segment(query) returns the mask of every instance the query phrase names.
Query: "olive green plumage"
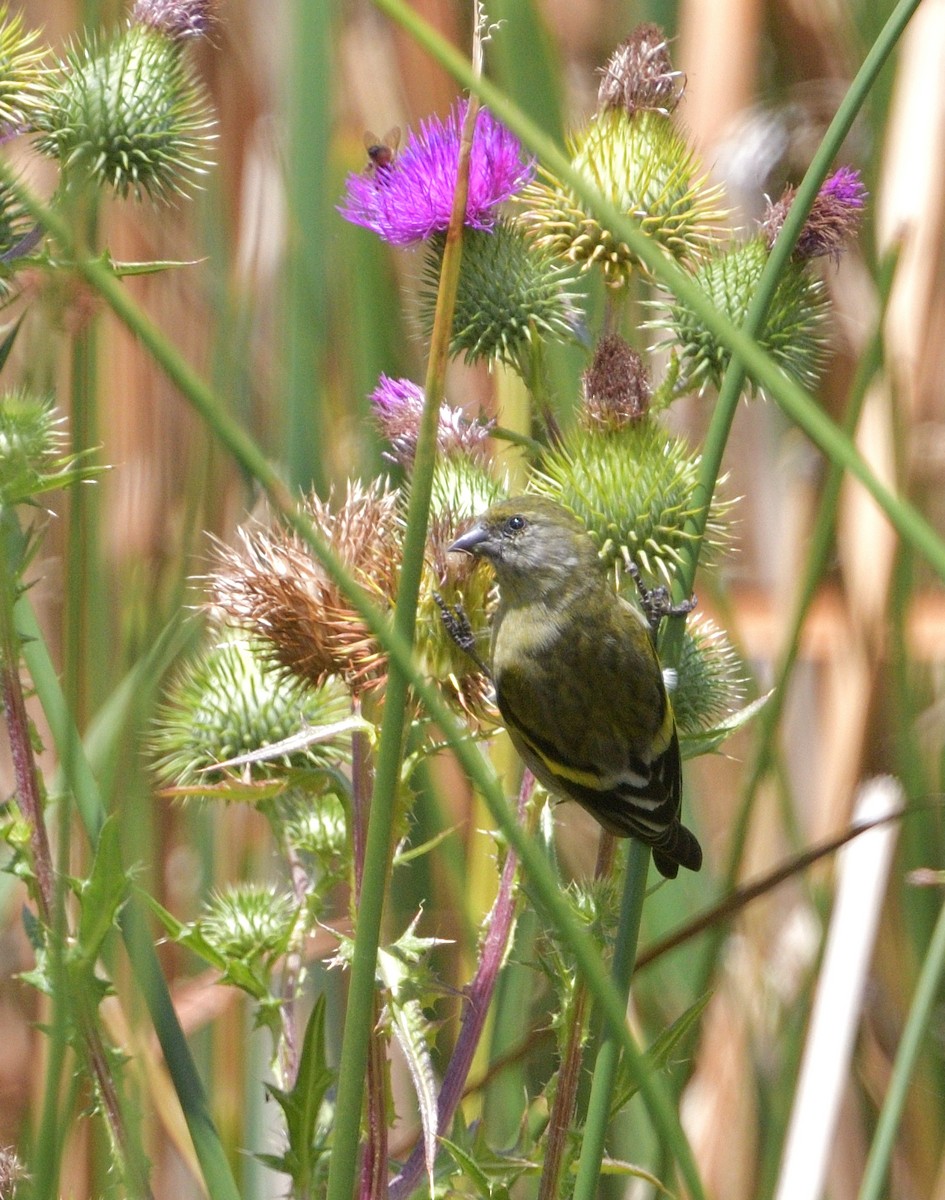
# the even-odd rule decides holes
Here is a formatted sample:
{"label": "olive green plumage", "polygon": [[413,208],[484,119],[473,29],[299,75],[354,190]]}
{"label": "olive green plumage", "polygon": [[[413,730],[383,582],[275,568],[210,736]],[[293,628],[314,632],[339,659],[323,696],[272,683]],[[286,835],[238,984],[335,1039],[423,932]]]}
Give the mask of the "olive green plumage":
{"label": "olive green plumage", "polygon": [[583,526],[566,508],[540,496],[521,496],[494,505],[451,547],[488,560],[495,572],[501,595],[492,630],[492,670],[498,707],[515,746],[536,777],[553,792],[574,799],[616,836],[635,836],[653,847],[655,866],[667,877],[675,877],[679,865],[698,871],[703,854],[694,835],[680,823],[681,765],[675,722],[646,618],[614,592],[594,545]]}

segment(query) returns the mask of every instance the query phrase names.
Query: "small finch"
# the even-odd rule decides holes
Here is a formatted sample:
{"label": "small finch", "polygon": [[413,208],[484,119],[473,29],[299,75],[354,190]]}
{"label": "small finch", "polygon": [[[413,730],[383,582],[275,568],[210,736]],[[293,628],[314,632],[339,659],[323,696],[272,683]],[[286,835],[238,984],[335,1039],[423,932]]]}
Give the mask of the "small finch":
{"label": "small finch", "polygon": [[676,725],[650,628],[644,615],[615,593],[586,528],[565,508],[543,497],[521,496],[496,504],[450,547],[488,561],[495,572],[501,598],[492,626],[491,667],[499,711],[517,751],[538,780],[552,792],[578,802],[615,836],[633,836],[652,847],[655,865],[665,877],[676,877],[679,866],[698,871],[703,857],[697,838],[680,822],[681,764]]}

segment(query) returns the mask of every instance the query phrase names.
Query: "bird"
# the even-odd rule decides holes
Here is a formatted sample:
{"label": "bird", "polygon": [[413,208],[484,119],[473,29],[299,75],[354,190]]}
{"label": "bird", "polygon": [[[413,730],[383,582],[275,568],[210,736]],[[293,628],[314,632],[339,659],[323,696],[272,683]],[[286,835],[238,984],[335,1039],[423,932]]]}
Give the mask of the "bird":
{"label": "bird", "polygon": [[680,866],[698,872],[703,854],[696,836],[680,822],[682,774],[678,733],[650,624],[642,612],[615,592],[596,546],[581,521],[563,505],[540,495],[522,495],[494,504],[452,543],[449,551],[466,553],[491,564],[498,587],[499,601],[492,620],[490,665],[497,707],[515,748],[530,771],[552,793],[578,802],[609,832],[619,837],[634,837],[652,847],[654,865],[664,877],[675,878]]}

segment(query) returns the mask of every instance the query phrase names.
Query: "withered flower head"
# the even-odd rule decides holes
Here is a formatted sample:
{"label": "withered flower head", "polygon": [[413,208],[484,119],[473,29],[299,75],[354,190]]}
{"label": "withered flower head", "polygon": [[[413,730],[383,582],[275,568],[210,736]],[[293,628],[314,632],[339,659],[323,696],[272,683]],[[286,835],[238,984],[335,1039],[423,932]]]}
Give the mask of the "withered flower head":
{"label": "withered flower head", "polygon": [[[793,251],[795,261],[805,261],[818,257],[830,256],[837,263],[844,248],[855,236],[860,226],[867,195],[858,171],[853,168],[841,167],[824,182],[811,208]],[[770,250],[779,234],[796,195],[796,188],[787,186],[777,201],[769,202],[762,223],[762,229],[766,244]]]}
{"label": "withered flower head", "polygon": [[665,36],[656,24],[644,23],[637,26],[627,39],[615,50],[602,72],[603,78],[599,89],[598,102],[599,110],[622,108],[631,116],[638,111],[653,110],[668,115],[677,108],[685,88],[685,73],[673,69]]}
{"label": "withered flower head", "polygon": [[584,403],[584,417],[588,425],[614,429],[641,419],[648,411],[652,391],[645,366],[640,355],[619,336],[612,334],[602,338],[597,347],[592,364],[583,375]]}
{"label": "withered flower head", "polygon": [[[386,681],[387,659],[361,617],[297,535],[255,527],[240,530],[241,548],[221,548],[218,567],[211,577],[213,601],[227,617],[265,640],[272,648],[273,658],[288,671],[318,686],[330,675],[338,676],[355,696],[380,687]],[[383,480],[366,485],[350,482],[344,502],[333,512],[330,503],[313,496],[306,503],[307,515],[372,599],[385,611],[394,604],[402,554],[398,493]]]}

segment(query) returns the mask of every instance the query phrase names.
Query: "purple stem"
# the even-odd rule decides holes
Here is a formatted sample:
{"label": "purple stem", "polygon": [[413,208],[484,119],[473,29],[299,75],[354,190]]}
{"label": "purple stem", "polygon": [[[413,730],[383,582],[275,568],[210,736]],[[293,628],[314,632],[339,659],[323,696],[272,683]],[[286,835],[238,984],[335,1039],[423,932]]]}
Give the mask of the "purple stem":
{"label": "purple stem", "polygon": [[[441,1136],[447,1132],[462,1096],[483,1029],[513,925],[516,906],[515,880],[518,864],[517,856],[509,850],[501,874],[497,896],[487,922],[487,929],[476,974],[466,989],[467,1006],[454,1050],[446,1071],[438,1098],[437,1133]],[[423,1141],[421,1137],[399,1174],[391,1182],[388,1192],[388,1200],[405,1200],[416,1187],[426,1167]],[[535,780],[526,770],[519,795],[517,814],[522,823]]]}

